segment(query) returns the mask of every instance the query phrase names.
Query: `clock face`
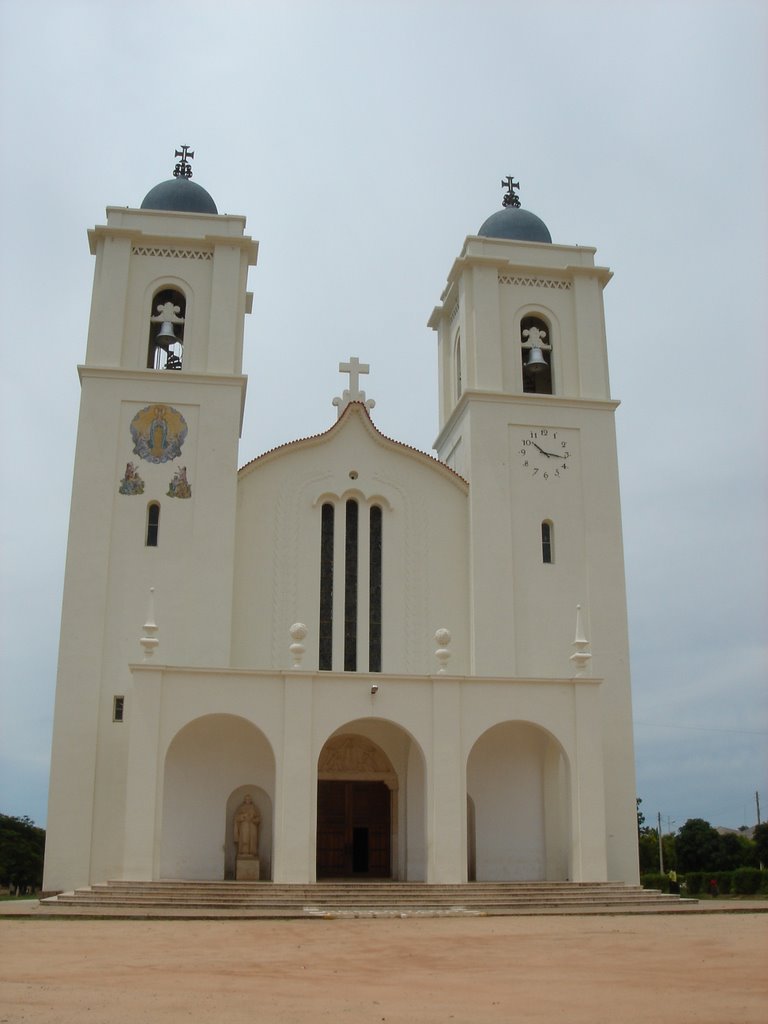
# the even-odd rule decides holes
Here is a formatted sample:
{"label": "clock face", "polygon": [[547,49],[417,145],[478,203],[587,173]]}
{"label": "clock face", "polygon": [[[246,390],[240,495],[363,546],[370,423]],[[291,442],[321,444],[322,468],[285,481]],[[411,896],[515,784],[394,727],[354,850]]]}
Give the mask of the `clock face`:
{"label": "clock face", "polygon": [[569,438],[569,431],[548,427],[534,427],[521,430],[518,454],[524,472],[534,478],[544,481],[550,482],[567,478],[572,471],[571,464],[572,454]]}

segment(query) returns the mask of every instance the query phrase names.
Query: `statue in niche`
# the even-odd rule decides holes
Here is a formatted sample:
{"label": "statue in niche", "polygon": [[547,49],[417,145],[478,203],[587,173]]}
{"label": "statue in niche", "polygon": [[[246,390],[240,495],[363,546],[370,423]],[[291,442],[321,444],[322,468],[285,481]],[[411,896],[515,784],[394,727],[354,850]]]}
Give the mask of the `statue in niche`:
{"label": "statue in niche", "polygon": [[233,834],[238,858],[245,857],[258,857],[258,831],[261,818],[259,811],[252,801],[251,795],[247,794],[235,813],[233,824]]}

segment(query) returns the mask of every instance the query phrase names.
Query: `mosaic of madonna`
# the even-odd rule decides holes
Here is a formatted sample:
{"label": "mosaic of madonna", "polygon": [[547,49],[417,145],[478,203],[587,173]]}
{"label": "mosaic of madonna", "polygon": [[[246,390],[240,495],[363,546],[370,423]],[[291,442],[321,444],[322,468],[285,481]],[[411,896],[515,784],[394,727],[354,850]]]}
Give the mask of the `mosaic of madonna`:
{"label": "mosaic of madonna", "polygon": [[163,405],[149,405],[134,416],[130,426],[131,435],[134,443],[133,452],[141,458],[155,464],[168,462],[179,456],[188,431],[187,424],[182,414],[171,406]]}

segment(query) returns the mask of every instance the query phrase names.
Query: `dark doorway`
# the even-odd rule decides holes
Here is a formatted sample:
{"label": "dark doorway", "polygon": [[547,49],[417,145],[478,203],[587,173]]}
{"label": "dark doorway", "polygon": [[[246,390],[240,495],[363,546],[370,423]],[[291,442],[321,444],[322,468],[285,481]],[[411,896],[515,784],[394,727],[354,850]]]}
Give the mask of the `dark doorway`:
{"label": "dark doorway", "polygon": [[390,791],[383,782],[341,781],[318,781],[317,841],[317,878],[354,876],[374,878],[389,878],[391,873],[390,848]]}

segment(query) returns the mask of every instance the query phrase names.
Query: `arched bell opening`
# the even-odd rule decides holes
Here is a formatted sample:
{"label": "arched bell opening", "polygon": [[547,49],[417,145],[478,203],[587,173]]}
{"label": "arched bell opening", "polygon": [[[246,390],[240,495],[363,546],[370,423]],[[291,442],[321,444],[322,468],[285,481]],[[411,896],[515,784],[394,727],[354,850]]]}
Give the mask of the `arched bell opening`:
{"label": "arched bell opening", "polygon": [[550,325],[542,316],[530,315],[521,318],[520,331],[523,389],[525,393],[553,394],[552,351],[552,333]]}
{"label": "arched bell opening", "polygon": [[147,364],[147,368],[158,370],[181,370],[183,365],[186,298],[182,292],[174,288],[165,288],[156,292],[151,303]]}

